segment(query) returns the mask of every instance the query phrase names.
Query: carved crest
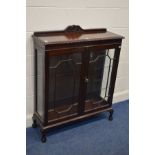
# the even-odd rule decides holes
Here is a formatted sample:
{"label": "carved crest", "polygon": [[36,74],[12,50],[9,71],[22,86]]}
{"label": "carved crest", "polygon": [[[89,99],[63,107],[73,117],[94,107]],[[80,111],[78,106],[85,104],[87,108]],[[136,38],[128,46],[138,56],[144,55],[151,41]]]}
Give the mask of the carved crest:
{"label": "carved crest", "polygon": [[68,26],[65,30],[67,32],[79,32],[84,30],[78,25],[72,25]]}

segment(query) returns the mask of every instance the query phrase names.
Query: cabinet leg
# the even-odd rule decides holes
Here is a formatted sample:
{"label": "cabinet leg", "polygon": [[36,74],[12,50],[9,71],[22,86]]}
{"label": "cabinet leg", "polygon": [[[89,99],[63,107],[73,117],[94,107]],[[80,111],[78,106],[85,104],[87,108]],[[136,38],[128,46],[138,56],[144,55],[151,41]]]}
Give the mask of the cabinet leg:
{"label": "cabinet leg", "polygon": [[45,133],[41,131],[41,139],[42,143],[45,143],[46,141],[46,134]]}
{"label": "cabinet leg", "polygon": [[114,110],[112,109],[108,112],[110,113],[109,117],[109,121],[112,121],[113,119],[113,114]]}
{"label": "cabinet leg", "polygon": [[32,124],[32,128],[36,128],[37,126],[37,121],[33,118],[32,117],[33,123]]}

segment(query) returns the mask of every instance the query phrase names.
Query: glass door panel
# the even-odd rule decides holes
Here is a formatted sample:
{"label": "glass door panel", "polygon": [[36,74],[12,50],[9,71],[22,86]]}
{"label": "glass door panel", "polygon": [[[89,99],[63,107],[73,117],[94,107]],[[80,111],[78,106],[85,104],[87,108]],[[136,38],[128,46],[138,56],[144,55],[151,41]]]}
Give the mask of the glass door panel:
{"label": "glass door panel", "polygon": [[111,75],[113,61],[114,55],[114,49],[107,49],[109,50],[95,51],[91,51],[90,54],[89,64],[88,75],[87,85],[86,96],[85,107],[85,111],[87,111],[102,107],[107,105],[107,101],[109,92],[109,87]]}
{"label": "glass door panel", "polygon": [[78,108],[79,90],[80,80],[81,60],[81,53],[74,53],[72,54],[67,54],[59,56],[56,56],[50,57],[49,66],[49,102],[48,106],[49,112],[49,119],[51,118],[52,120],[61,118],[67,116],[73,115],[78,113]]}

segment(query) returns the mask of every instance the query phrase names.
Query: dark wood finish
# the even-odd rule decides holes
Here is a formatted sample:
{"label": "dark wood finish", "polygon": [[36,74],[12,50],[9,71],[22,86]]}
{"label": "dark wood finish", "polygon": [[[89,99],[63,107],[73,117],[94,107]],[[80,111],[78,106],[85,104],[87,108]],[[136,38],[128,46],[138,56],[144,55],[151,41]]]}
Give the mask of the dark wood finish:
{"label": "dark wood finish", "polygon": [[34,108],[34,112],[38,111],[37,110],[37,68],[36,70],[37,66],[37,51],[35,48],[34,52],[35,56],[35,78],[34,82],[35,94],[35,98],[34,103],[35,101]]}
{"label": "dark wood finish", "polygon": [[[113,109],[112,108],[112,102],[118,65],[121,45],[123,37],[108,31],[104,28],[96,29],[83,29],[79,26],[75,25],[71,25],[62,31],[52,31],[34,32],[33,36],[35,56],[35,101],[33,118],[33,122],[32,126],[35,128],[39,124],[42,137],[41,138],[41,142],[46,142],[46,133],[52,128],[71,122],[89,117],[102,112],[110,112],[109,120],[112,120]],[[110,57],[110,49],[115,49],[114,56]]]}
{"label": "dark wood finish", "polygon": [[45,95],[45,108],[44,112],[45,110],[44,117],[44,125],[46,126],[48,123],[48,104],[49,90],[48,92],[49,86],[49,68],[48,70],[49,62],[49,58],[48,53],[45,53],[45,82],[44,80],[45,84],[45,89],[44,87],[45,92],[44,97]]}
{"label": "dark wood finish", "polygon": [[84,113],[84,103],[83,103],[85,100],[86,94],[87,84],[86,80],[88,77],[88,70],[89,56],[90,54],[87,50],[86,48],[85,51],[82,55],[82,63],[81,70],[80,85],[79,100],[80,105],[79,106],[79,113],[80,115]]}

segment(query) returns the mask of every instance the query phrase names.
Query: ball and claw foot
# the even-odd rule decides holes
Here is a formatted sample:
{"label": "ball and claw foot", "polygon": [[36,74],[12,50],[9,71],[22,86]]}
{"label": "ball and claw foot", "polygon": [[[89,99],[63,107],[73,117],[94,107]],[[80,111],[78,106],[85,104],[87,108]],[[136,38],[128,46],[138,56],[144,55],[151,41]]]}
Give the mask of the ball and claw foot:
{"label": "ball and claw foot", "polygon": [[37,127],[37,123],[36,120],[33,120],[32,128],[36,128]]}
{"label": "ball and claw foot", "polygon": [[41,139],[42,143],[45,143],[46,141],[46,136],[44,135],[42,135]]}
{"label": "ball and claw foot", "polygon": [[109,121],[112,121],[113,119],[113,111],[114,113],[113,108],[110,112],[109,110],[110,115],[109,116]]}

